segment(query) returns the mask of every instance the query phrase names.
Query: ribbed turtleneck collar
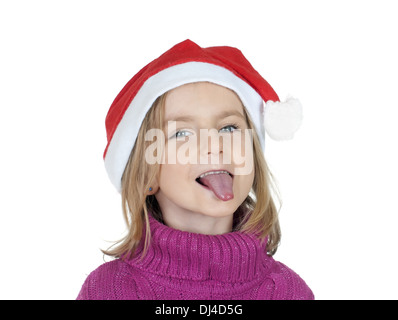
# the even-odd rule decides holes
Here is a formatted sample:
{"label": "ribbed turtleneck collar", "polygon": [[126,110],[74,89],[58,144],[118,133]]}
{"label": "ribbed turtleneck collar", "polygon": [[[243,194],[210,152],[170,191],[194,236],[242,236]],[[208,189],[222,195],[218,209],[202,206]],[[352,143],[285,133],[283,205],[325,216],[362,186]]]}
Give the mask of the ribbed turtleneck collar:
{"label": "ribbed turtleneck collar", "polygon": [[151,273],[175,278],[197,280],[213,280],[233,282],[247,281],[255,278],[259,273],[263,273],[270,263],[269,259],[266,254],[265,244],[261,244],[259,240],[253,235],[240,232],[232,232],[220,235],[206,235],[182,231],[171,228],[159,222],[150,215],[151,242],[146,255],[141,260],[142,245],[138,250],[136,256],[128,262],[134,266]]}

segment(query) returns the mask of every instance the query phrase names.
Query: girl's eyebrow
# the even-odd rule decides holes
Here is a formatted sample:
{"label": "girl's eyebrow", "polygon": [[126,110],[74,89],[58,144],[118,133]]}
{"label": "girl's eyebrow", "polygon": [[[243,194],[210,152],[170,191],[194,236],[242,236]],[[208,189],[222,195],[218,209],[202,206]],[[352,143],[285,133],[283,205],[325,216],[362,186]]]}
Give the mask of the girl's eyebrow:
{"label": "girl's eyebrow", "polygon": [[[236,110],[232,111],[228,111],[230,110],[226,111],[223,111],[216,115],[217,118],[220,119],[226,118],[232,116],[236,116],[241,118],[244,120],[246,120],[243,114]],[[193,122],[195,119],[195,117],[187,115],[185,116],[177,116],[176,118],[168,119],[164,120],[164,125],[167,124],[168,121],[172,121],[179,122],[177,121],[184,122]]]}

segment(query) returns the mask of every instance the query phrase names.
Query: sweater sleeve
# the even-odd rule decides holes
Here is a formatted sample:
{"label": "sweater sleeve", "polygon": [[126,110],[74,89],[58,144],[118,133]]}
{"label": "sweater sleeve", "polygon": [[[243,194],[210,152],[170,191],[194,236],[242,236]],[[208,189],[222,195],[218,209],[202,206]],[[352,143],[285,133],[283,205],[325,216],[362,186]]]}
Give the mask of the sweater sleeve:
{"label": "sweater sleeve", "polygon": [[79,293],[76,300],[99,300],[101,299],[98,295],[97,293],[102,290],[97,286],[102,283],[98,281],[100,281],[100,277],[99,273],[101,272],[103,268],[99,267],[99,268],[90,273],[83,284]]}
{"label": "sweater sleeve", "polygon": [[[132,278],[127,279],[130,281],[125,281],[126,277],[130,277],[130,273],[125,271],[126,265],[119,260],[113,260],[100,266],[89,274],[82,286],[76,300],[113,300],[120,299],[119,295],[124,283],[135,284]],[[129,294],[133,295],[136,290],[129,290]]]}
{"label": "sweater sleeve", "polygon": [[281,262],[276,262],[274,272],[271,276],[275,284],[275,288],[274,299],[281,300],[314,300],[314,295],[312,291],[301,277],[296,273]]}
{"label": "sweater sleeve", "polygon": [[90,284],[89,285],[90,280],[90,276],[88,276],[85,281],[78,295],[76,300],[90,300],[89,292],[89,288]]}

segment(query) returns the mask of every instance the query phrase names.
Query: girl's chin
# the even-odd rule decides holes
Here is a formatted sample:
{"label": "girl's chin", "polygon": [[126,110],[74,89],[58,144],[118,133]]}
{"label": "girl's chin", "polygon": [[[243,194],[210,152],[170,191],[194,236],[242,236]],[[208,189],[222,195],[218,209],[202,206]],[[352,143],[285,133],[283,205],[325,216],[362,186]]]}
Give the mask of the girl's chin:
{"label": "girl's chin", "polygon": [[237,208],[236,204],[228,203],[228,204],[222,201],[218,200],[213,200],[215,201],[209,202],[208,201],[207,205],[203,205],[197,208],[196,212],[205,216],[217,218],[222,218],[230,216],[232,216],[234,212],[235,212]]}

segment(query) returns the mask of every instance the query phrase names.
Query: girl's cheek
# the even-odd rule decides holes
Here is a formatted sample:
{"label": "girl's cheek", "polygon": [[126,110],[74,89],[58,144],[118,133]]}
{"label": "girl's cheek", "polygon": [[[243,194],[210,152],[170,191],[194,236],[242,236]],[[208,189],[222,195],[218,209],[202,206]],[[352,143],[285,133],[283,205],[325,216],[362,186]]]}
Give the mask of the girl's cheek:
{"label": "girl's cheek", "polygon": [[198,160],[198,152],[196,143],[193,139],[183,138],[178,139],[174,139],[166,143],[165,156],[165,162],[168,164],[182,164],[180,165],[189,164],[194,164],[198,163],[197,158]]}
{"label": "girl's cheek", "polygon": [[178,163],[181,164],[197,164],[199,159],[199,154],[197,145],[196,140],[190,137],[185,139],[186,140],[179,143],[177,143],[177,145],[176,154]]}
{"label": "girl's cheek", "polygon": [[251,174],[254,167],[253,152],[253,144],[252,133],[250,129],[245,130],[234,133],[233,143],[232,150],[232,157],[235,171],[234,175],[247,175]]}

